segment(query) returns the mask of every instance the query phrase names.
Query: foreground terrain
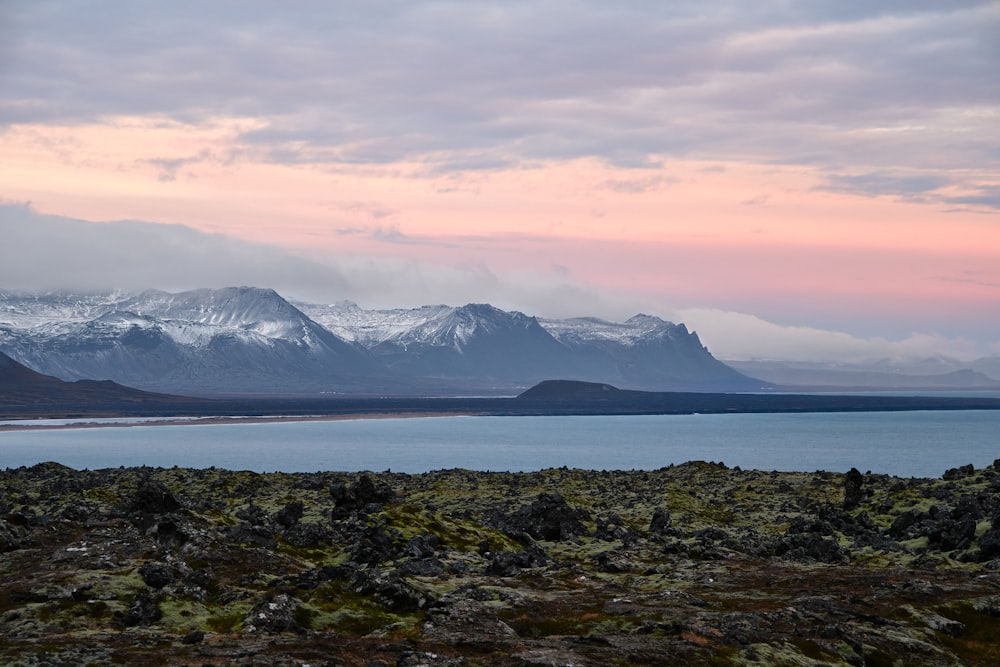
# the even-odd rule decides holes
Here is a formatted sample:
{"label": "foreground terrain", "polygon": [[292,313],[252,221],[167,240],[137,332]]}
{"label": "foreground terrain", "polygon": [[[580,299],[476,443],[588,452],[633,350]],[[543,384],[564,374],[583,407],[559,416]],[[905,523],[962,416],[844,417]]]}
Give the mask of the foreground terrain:
{"label": "foreground terrain", "polygon": [[235,471],[143,468],[77,471],[53,463],[0,472],[0,659],[3,665],[473,665],[1000,665],[1000,460],[988,469],[956,468],[939,479],[901,479],[881,475],[744,471],[701,461],[649,472],[602,472],[559,469],[517,474],[455,470],[416,475],[385,473],[260,474]]}

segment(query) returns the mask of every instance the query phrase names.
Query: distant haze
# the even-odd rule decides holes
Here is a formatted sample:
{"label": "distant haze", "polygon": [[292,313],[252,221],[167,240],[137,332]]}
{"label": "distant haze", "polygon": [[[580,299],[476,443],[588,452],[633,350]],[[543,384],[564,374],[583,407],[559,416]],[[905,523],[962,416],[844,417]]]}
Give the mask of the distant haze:
{"label": "distant haze", "polygon": [[719,359],[863,360],[944,355],[966,360],[1000,352],[1000,90],[996,73],[1000,3],[957,0],[853,3],[717,2],[624,3],[490,2],[466,3],[296,3],[294,11],[270,2],[12,2],[0,7],[0,289],[168,290],[247,285],[273,288],[288,298],[322,302],[351,299],[368,308],[483,302],[537,316],[626,318],[641,311],[687,324]]}

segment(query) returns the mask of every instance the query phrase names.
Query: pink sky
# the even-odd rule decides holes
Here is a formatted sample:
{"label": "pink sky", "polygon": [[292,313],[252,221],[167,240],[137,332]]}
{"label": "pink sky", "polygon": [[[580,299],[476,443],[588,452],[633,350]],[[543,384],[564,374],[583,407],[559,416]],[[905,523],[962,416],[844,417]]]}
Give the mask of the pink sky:
{"label": "pink sky", "polygon": [[[824,191],[814,168],[666,159],[658,168],[621,168],[590,159],[545,162],[528,167],[449,175],[428,174],[420,164],[401,163],[356,167],[261,162],[248,155],[225,163],[212,156],[248,153],[232,130],[250,125],[251,120],[218,121],[203,127],[116,118],[104,124],[81,127],[12,127],[0,136],[0,178],[9,201],[30,201],[37,211],[95,221],[129,219],[179,224],[310,254],[394,257],[439,264],[484,264],[496,270],[564,271],[596,287],[641,294],[681,305],[738,301],[756,293],[761,301],[804,298],[881,303],[892,312],[925,309],[928,301],[995,305],[1000,278],[1000,225],[995,214],[978,210],[951,211],[938,204]],[[168,172],[160,165],[173,159],[181,165]]]}
{"label": "pink sky", "polygon": [[510,286],[482,295],[539,315],[568,312],[558,298],[525,298],[532,285],[593,295],[594,315],[619,315],[633,307],[653,308],[666,317],[711,311],[761,317],[774,323],[899,340],[925,333],[986,353],[1000,349],[1000,179],[995,147],[1000,139],[1000,97],[977,68],[991,25],[1000,25],[998,5],[976,2],[961,10],[803,12],[730,14],[710,2],[693,14],[627,9],[606,12],[587,2],[572,18],[548,7],[438,8],[416,3],[388,14],[316,8],[310,20],[281,15],[260,4],[257,15],[199,16],[196,30],[180,29],[188,10],[143,17],[141,34],[133,16],[79,15],[91,30],[75,32],[26,6],[6,11],[22,38],[9,45],[9,100],[0,110],[0,199],[35,212],[95,222],[126,220],[176,224],[274,248],[336,267],[415,267],[423,289],[324,295],[402,306],[467,298],[462,275]]}

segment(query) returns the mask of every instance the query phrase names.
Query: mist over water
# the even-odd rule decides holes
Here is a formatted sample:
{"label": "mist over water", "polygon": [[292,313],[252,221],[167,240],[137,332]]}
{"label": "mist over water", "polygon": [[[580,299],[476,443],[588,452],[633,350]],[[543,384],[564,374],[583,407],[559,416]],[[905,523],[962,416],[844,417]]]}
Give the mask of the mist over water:
{"label": "mist over water", "polygon": [[925,411],[894,413],[756,414],[710,415],[529,417],[455,417],[257,424],[151,426],[0,432],[0,467],[19,467],[52,460],[77,469],[139,466],[247,469],[260,472],[290,472],[384,470],[412,473],[455,467],[486,471],[529,471],[562,466],[598,470],[655,469],[692,460],[719,461],[746,469],[793,471],[846,471],[851,468],[900,476],[938,477],[947,469],[971,463],[979,469],[1000,457],[1000,411]]}

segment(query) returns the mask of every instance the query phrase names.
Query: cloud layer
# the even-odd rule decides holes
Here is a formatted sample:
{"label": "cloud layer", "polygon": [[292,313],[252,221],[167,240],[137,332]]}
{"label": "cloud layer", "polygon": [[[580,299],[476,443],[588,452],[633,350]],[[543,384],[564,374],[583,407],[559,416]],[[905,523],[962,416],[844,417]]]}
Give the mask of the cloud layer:
{"label": "cloud layer", "polygon": [[[621,4],[548,2],[441,3],[437,2],[296,3],[295,11],[264,2],[103,2],[9,2],[0,7],[0,25],[6,26],[0,58],[4,95],[0,105],[0,124],[87,123],[114,116],[155,116],[195,124],[217,117],[252,118],[261,122],[240,136],[250,155],[211,156],[222,160],[266,160],[280,163],[377,164],[418,161],[431,173],[520,166],[536,161],[597,157],[616,165],[649,165],[673,157],[807,165],[825,170],[830,188],[874,195],[929,198],[958,206],[997,208],[998,80],[1000,5],[987,1],[751,3],[643,2]],[[163,158],[162,178],[171,178],[183,161],[209,157]]]}
{"label": "cloud layer", "polygon": [[715,355],[725,359],[771,359],[857,362],[886,358],[917,358],[940,355],[969,359],[1000,352],[1000,346],[940,335],[910,335],[893,341],[881,336],[863,337],[836,330],[777,324],[753,315],[720,309],[676,308],[648,297],[596,288],[557,272],[496,274],[483,266],[442,266],[410,261],[390,261],[340,257],[318,260],[225,236],[207,234],[182,226],[129,221],[95,223],[38,214],[25,205],[0,204],[0,285],[2,289],[24,291],[73,290],[84,292],[117,290],[134,291],[150,288],[172,291],[246,284],[273,288],[287,298],[323,303],[349,299],[367,308],[413,307],[443,301],[451,306],[480,301],[542,317],[596,316],[621,321],[641,311],[684,323],[697,332]]}
{"label": "cloud layer", "polygon": [[742,358],[785,346],[789,354],[885,355],[887,350],[944,349],[967,356],[996,344],[1000,321],[1000,42],[1000,4],[990,0],[883,0],[876,2],[695,1],[626,3],[506,0],[470,3],[437,1],[341,3],[305,0],[291,8],[266,1],[11,0],[0,4],[0,197],[0,209],[0,288],[175,289],[248,283],[271,286],[290,296],[313,300],[353,299],[370,308],[484,301],[541,315],[626,317],[639,309],[694,322],[720,354]]}

